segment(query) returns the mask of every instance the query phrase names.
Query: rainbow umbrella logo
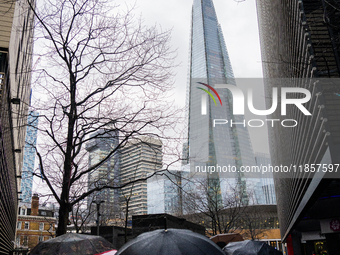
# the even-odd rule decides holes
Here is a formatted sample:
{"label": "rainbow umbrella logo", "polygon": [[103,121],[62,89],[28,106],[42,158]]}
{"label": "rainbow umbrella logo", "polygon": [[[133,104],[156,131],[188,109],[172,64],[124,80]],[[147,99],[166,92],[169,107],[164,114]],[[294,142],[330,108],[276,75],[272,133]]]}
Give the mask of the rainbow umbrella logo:
{"label": "rainbow umbrella logo", "polygon": [[[211,97],[214,102],[215,106],[217,106],[217,103],[213,94],[208,90],[209,89],[214,93],[217,97],[222,107],[222,101],[219,95],[215,89],[211,86],[207,84],[200,82],[196,82],[206,87],[209,88],[208,89],[203,89],[205,88],[197,87],[197,88],[205,92]],[[202,108],[201,109],[201,113],[202,115],[206,115],[207,113],[207,98],[206,94],[204,94],[202,95],[201,104]]]}
{"label": "rainbow umbrella logo", "polygon": [[[222,107],[222,102],[220,97],[216,90],[211,86],[207,84],[200,82],[196,82],[198,83],[205,86],[209,89],[212,90],[219,100],[219,101]],[[215,104],[216,107],[217,105],[216,101],[215,99],[211,92],[205,89],[198,87],[197,88],[201,90],[202,90],[208,94],[213,100]]]}

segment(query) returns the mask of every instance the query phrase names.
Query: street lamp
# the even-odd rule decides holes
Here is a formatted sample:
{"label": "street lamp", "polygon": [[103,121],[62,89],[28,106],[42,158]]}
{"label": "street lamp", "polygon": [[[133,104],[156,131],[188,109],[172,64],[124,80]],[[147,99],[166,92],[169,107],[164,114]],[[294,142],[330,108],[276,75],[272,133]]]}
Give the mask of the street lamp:
{"label": "street lamp", "polygon": [[100,201],[101,200],[96,200],[95,202],[97,210],[97,236],[99,236],[99,225],[100,209],[100,204],[106,202],[102,200]]}

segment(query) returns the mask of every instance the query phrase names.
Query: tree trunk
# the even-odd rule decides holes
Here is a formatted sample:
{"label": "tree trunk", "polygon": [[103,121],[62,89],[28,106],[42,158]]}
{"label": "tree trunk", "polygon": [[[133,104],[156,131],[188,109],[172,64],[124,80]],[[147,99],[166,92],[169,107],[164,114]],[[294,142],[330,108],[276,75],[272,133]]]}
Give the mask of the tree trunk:
{"label": "tree trunk", "polygon": [[126,200],[126,204],[125,219],[125,243],[127,243],[127,231],[128,219],[129,207],[129,203],[130,197]]}
{"label": "tree trunk", "polygon": [[65,234],[67,230],[67,226],[69,218],[69,208],[68,204],[64,203],[60,203],[59,213],[59,217],[58,226],[56,233],[56,236],[59,236]]}

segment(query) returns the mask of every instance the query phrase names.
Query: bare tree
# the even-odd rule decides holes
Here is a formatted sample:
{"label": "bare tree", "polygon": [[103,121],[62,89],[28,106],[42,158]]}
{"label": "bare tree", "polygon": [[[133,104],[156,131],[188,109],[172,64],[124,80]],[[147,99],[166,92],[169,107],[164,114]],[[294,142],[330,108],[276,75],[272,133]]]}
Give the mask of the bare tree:
{"label": "bare tree", "polygon": [[[35,173],[44,180],[54,198],[60,204],[57,236],[66,233],[66,229],[72,207],[93,193],[105,189],[118,189],[135,182],[146,180],[147,176],[124,183],[118,183],[113,180],[104,180],[93,187],[86,189],[86,177],[109,159],[131,139],[137,139],[142,135],[152,135],[163,141],[171,136],[169,143],[173,143],[177,132],[167,132],[175,127],[178,111],[168,101],[168,94],[172,87],[172,71],[174,55],[169,46],[170,31],[158,31],[156,27],[146,28],[139,19],[135,19],[129,9],[124,14],[109,5],[110,1],[82,0],[45,0],[35,9],[31,0],[27,0],[36,18],[35,36],[36,34],[35,53],[39,60],[34,76],[32,105],[39,113],[39,133],[41,138],[36,149],[40,167]],[[116,133],[114,138],[118,141],[115,147],[95,164],[89,166],[87,152],[84,148],[86,144],[97,138],[99,129],[106,134]],[[84,188],[81,193],[72,193],[80,187]]]}
{"label": "bare tree", "polygon": [[[239,184],[235,182],[230,182],[226,179],[192,178],[186,178],[184,177],[182,181],[184,185],[182,190],[183,210],[186,215],[184,217],[204,226],[211,230],[211,234],[214,235],[221,233],[230,233],[239,229],[244,210],[248,207],[248,200],[243,199],[247,196],[242,193],[246,191],[241,188]],[[226,188],[227,192],[222,195],[221,188],[222,184]]]}
{"label": "bare tree", "polygon": [[130,202],[132,195],[133,188],[133,184],[131,185],[130,186],[128,192],[124,192],[122,195],[122,200],[123,198],[122,204],[124,208],[124,238],[125,244],[128,240],[127,239],[128,229],[129,215],[130,207],[129,209]]}
{"label": "bare tree", "polygon": [[268,226],[265,224],[268,219],[268,214],[264,212],[263,211],[259,206],[255,205],[251,205],[251,206],[246,207],[242,214],[239,224],[242,230],[242,234],[245,239],[256,240],[258,240],[262,238]]}
{"label": "bare tree", "polygon": [[92,215],[93,216],[95,212],[94,210],[88,210],[87,206],[85,205],[84,201],[80,201],[80,202],[73,206],[73,208],[71,212],[71,220],[70,220],[73,225],[75,229],[76,233],[82,232],[86,232],[87,225],[89,224]]}

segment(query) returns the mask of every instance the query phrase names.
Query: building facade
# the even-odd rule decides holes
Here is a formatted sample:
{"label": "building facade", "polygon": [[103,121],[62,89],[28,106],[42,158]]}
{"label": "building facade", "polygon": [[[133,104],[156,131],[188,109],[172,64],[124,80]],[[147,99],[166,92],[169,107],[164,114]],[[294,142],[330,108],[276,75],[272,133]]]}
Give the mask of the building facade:
{"label": "building facade", "polygon": [[[142,178],[146,178],[148,175],[153,173],[162,169],[162,143],[160,140],[147,136],[143,136],[132,140],[120,150],[120,181],[121,185]],[[133,215],[142,215],[148,213],[147,198],[147,180],[143,181],[139,181],[126,186],[121,189],[121,211],[125,213],[127,208],[128,210],[129,217]]]}
{"label": "building facade", "polygon": [[25,142],[26,125],[30,91],[30,81],[31,77],[30,72],[32,56],[33,25],[34,21],[33,12],[27,5],[26,1],[0,1],[0,21],[1,25],[0,34],[0,101],[1,105],[0,118],[0,200],[0,209],[1,213],[0,224],[0,254],[7,254],[13,249],[15,236],[18,195],[20,188],[23,153]]}
{"label": "building facade", "polygon": [[16,228],[16,238],[15,242],[16,246],[16,249],[31,249],[35,247],[39,242],[45,241],[55,237],[55,227],[56,219],[53,211],[49,208],[41,207],[39,209],[39,198],[36,194],[33,195],[31,204],[27,203],[20,202],[19,205],[18,219]]}
{"label": "building facade", "polygon": [[[311,171],[300,171],[286,175],[279,173],[274,173],[275,185],[282,240],[286,242],[289,254],[338,254],[340,249],[340,230],[339,226],[340,210],[340,185],[339,176],[334,175],[334,169],[340,161],[340,126],[338,113],[340,109],[339,91],[340,87],[339,78],[340,71],[339,58],[340,49],[339,38],[340,32],[339,13],[339,1],[313,0],[302,0],[298,1],[286,0],[279,1],[263,0],[257,0],[262,56],[264,75],[267,80],[265,84],[266,96],[270,95],[273,88],[296,87],[307,89],[311,95],[310,100],[303,105],[312,114],[308,116],[293,108],[287,108],[287,118],[296,120],[299,124],[293,128],[275,127],[269,129],[270,146],[273,165],[293,165],[307,167],[312,167]],[[320,171],[313,170],[314,164],[321,164],[324,168]],[[277,113],[273,113],[270,118],[283,118]],[[272,104],[268,101],[267,106]]]}
{"label": "building facade", "polygon": [[[263,204],[276,204],[276,200],[275,189],[274,184],[273,173],[267,173],[265,177],[261,179],[261,186],[263,194],[263,196],[261,202]],[[262,166],[270,166],[271,162],[270,155],[266,153],[255,152],[255,159],[257,166],[261,167]]]}
{"label": "building facade", "polygon": [[[233,115],[233,100],[231,92],[225,88],[217,88],[215,84],[223,84],[236,85],[223,34],[217,18],[212,0],[194,0],[192,11],[191,40],[189,83],[187,97],[188,119],[188,143],[184,147],[183,152],[189,159],[187,163],[190,164],[190,171],[200,178],[209,178],[211,186],[220,187],[219,198],[223,202],[224,196],[228,191],[228,186],[221,184],[234,182],[234,186],[240,187],[240,194],[245,195],[244,200],[248,199],[244,191],[248,189],[255,192],[256,200],[262,200],[261,179],[250,179],[238,170],[243,166],[252,166],[256,165],[247,127],[241,124],[245,121],[243,115]],[[206,173],[205,169],[218,166],[235,167],[235,172]],[[215,119],[228,121],[229,125],[215,125]],[[197,172],[205,172],[198,176]],[[228,180],[220,182],[223,178]]]}
{"label": "building facade", "polygon": [[181,171],[169,170],[165,171],[163,175],[155,175],[147,180],[147,204],[148,214],[157,214],[164,213],[172,215],[181,215],[182,211],[181,200]]}
{"label": "building facade", "polygon": [[[89,167],[92,167],[105,159],[118,145],[118,132],[100,130],[91,137],[91,141],[86,144],[86,149],[89,153]],[[119,159],[118,152],[115,153],[88,174],[88,190],[92,189],[96,187],[107,185],[113,186],[118,184],[119,180]],[[89,212],[92,210],[96,210],[96,204],[100,202],[100,208],[101,220],[105,222],[111,219],[116,218],[116,214],[119,214],[119,191],[111,189],[103,189],[103,190],[95,192],[87,198],[87,207],[89,208]]]}
{"label": "building facade", "polygon": [[35,157],[36,153],[35,148],[37,138],[37,134],[38,120],[39,113],[34,111],[30,111],[28,116],[26,133],[24,153],[24,159],[22,172],[21,191],[21,197],[22,201],[27,203],[31,202],[32,193],[33,179],[33,174],[35,161]]}

